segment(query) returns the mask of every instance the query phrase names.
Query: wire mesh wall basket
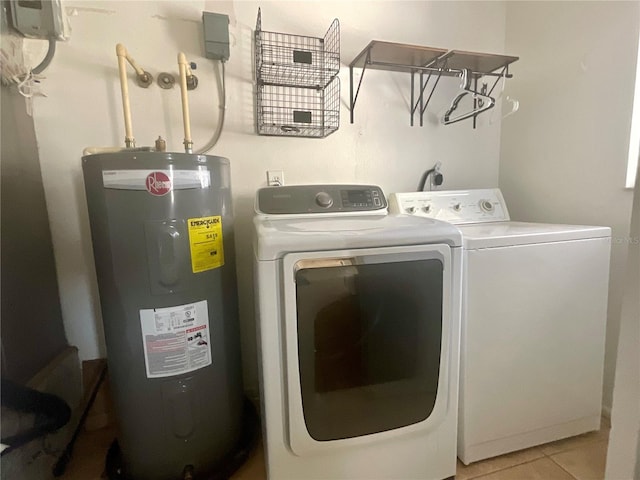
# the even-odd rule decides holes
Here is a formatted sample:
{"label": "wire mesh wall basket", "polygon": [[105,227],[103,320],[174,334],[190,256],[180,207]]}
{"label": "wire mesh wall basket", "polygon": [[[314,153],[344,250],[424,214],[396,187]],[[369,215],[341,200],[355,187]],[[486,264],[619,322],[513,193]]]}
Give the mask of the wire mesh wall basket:
{"label": "wire mesh wall basket", "polygon": [[264,84],[258,85],[257,129],[259,134],[266,135],[311,137],[323,138],[339,129],[340,79],[336,77],[324,88],[320,89]]}
{"label": "wire mesh wall basket", "polygon": [[261,27],[261,12],[258,8],[255,36],[255,61],[257,92],[257,133],[265,135],[279,135],[292,136],[325,137],[339,128],[340,83],[337,75],[340,69],[340,44],[338,19],[334,20],[323,38],[264,31]]}

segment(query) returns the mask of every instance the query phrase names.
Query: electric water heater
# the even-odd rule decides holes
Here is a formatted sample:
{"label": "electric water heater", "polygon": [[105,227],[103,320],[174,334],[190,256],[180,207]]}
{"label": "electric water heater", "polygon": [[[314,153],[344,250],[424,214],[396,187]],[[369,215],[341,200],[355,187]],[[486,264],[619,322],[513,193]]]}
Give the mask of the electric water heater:
{"label": "electric water heater", "polygon": [[118,439],[127,476],[136,480],[173,480],[179,478],[201,478],[201,474],[211,471],[233,450],[241,434],[243,404],[234,255],[233,223],[228,159],[214,156],[163,152],[123,151],[83,156],[82,162],[106,342],[109,372],[118,422]]}

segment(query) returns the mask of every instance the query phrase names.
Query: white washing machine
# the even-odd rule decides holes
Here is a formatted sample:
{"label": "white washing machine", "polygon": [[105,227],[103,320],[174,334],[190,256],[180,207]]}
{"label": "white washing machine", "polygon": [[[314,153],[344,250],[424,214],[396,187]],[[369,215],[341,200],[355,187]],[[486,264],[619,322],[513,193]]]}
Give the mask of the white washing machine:
{"label": "white washing machine", "polygon": [[441,479],[455,476],[462,258],[461,235],[455,227],[443,222],[388,215],[385,196],[379,187],[356,185],[314,185],[263,188],[257,192],[254,242],[257,319],[263,430],[267,472],[270,479]]}
{"label": "white washing machine", "polygon": [[394,194],[390,197],[390,209],[417,217],[441,219],[458,225],[463,235],[464,251],[463,300],[458,456],[466,464],[494,456],[594,430],[600,429],[611,228],[515,222],[510,220],[504,199],[498,189],[418,192]]}

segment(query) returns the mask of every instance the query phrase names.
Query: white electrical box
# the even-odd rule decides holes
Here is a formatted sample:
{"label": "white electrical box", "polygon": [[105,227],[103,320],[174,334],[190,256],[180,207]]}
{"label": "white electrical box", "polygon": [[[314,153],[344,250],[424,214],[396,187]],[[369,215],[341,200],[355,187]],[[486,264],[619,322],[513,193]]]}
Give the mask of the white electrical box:
{"label": "white electrical box", "polygon": [[27,37],[36,38],[66,40],[64,13],[60,0],[13,0],[10,2],[12,22],[14,28]]}

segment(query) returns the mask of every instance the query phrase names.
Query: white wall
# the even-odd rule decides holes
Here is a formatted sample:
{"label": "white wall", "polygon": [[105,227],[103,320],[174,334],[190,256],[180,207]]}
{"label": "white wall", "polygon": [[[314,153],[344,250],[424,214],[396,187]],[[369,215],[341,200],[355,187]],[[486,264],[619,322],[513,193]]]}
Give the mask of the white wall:
{"label": "white wall", "polygon": [[604,387],[604,406],[610,409],[611,403],[626,260],[632,192],[624,189],[627,153],[629,139],[640,15],[640,4],[636,2],[507,2],[506,48],[522,57],[511,69],[515,75],[506,93],[520,100],[520,112],[504,121],[502,128],[500,171],[499,181],[513,218],[519,220],[612,226],[613,234]]}
{"label": "white wall", "polygon": [[629,240],[628,261],[619,337],[613,397],[613,406],[611,420],[611,431],[609,441],[605,478],[609,480],[640,478],[640,349],[640,299],[638,295],[640,288],[640,174],[636,181]]}
{"label": "white wall", "polygon": [[[497,183],[500,123],[489,126],[485,118],[474,131],[468,122],[442,127],[436,117],[447,108],[459,85],[457,79],[443,78],[434,95],[425,127],[409,127],[409,75],[375,71],[366,72],[355,112],[356,124],[349,124],[348,63],[373,39],[494,53],[504,53],[505,2],[431,2],[393,1],[342,2],[218,1],[99,2],[66,0],[71,16],[71,40],[60,45],[42,87],[49,97],[36,99],[34,114],[53,235],[65,322],[70,343],[78,346],[83,359],[105,355],[80,162],[81,151],[87,145],[121,145],[124,137],[114,44],[123,42],[137,62],[156,77],[160,71],[177,73],[176,54],[181,51],[198,64],[199,88],[191,94],[192,127],[196,150],[209,139],[216,124],[218,105],[213,62],[202,58],[201,12],[205,10],[230,15],[231,57],[227,65],[227,119],[221,140],[212,153],[231,158],[234,196],[245,381],[249,390],[257,388],[251,266],[251,231],[252,203],[255,190],[265,184],[265,169],[284,169],[286,183],[358,182],[380,184],[386,192],[414,190],[423,171],[441,160],[447,188],[493,186]],[[262,29],[322,37],[335,16],[341,22],[342,83],[341,127],[338,132],[322,140],[256,136],[254,132],[254,100],[252,38],[258,6],[262,7]],[[130,83],[135,137],[140,145],[151,145],[158,135],[167,138],[169,150],[181,151],[182,135],[179,92],[158,89],[157,85],[142,90]],[[43,50],[32,42],[31,53]]]}

